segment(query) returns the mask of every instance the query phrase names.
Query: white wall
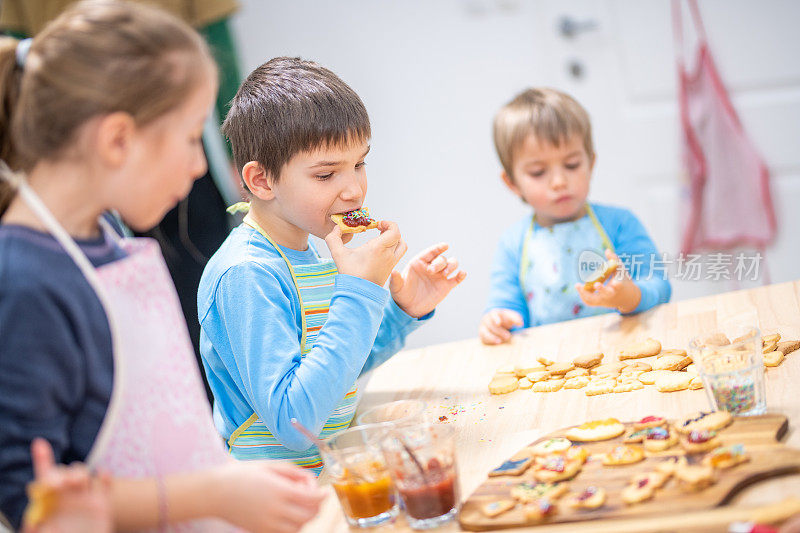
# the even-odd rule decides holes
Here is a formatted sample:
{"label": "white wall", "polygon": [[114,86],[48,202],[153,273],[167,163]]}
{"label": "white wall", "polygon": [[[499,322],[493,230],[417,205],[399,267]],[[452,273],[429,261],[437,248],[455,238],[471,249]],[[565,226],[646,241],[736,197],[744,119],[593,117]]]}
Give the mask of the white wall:
{"label": "white wall", "polygon": [[[592,114],[599,157],[590,198],[631,208],[641,218],[663,252],[677,252],[680,234],[679,205],[681,187],[670,8],[667,0],[574,0],[566,3],[553,0],[344,0],[335,2],[242,0],[242,9],[233,21],[246,72],[273,56],[290,55],[315,60],[336,72],[360,94],[371,116],[373,131],[372,150],[368,159],[369,192],[366,205],[379,217],[398,221],[412,253],[437,241],[447,241],[470,275],[439,308],[434,322],[413,335],[410,347],[475,336],[488,291],[488,275],[495,244],[502,231],[527,211],[501,184],[489,128],[494,112],[520,90],[531,85],[553,85],[574,94]],[[793,207],[800,199],[800,64],[796,57],[800,44],[796,23],[800,18],[800,2],[789,1],[701,0],[700,5],[722,75],[727,81],[746,126],[774,171],[773,188],[782,230],[770,261],[773,282],[798,278],[794,260],[800,239],[794,230]],[[560,16],[596,20],[598,29],[568,41],[554,29]],[[675,282],[675,298],[685,298],[730,289],[730,284]],[[577,81],[568,75],[565,65],[573,59],[584,64],[586,75]]]}

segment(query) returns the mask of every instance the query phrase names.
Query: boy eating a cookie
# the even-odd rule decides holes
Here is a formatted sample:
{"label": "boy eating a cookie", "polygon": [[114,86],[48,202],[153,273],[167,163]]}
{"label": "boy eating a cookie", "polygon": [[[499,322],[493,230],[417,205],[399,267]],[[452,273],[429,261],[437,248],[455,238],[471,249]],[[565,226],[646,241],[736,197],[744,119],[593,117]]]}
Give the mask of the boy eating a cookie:
{"label": "boy eating a cookie", "polygon": [[[494,142],[502,167],[501,177],[506,186],[534,211],[504,233],[499,244],[492,270],[489,303],[479,326],[480,339],[487,344],[498,344],[509,340],[511,330],[615,311],[624,314],[641,312],[669,300],[672,288],[664,275],[650,275],[651,258],[657,257],[657,249],[638,219],[627,209],[587,203],[589,184],[596,156],[594,151],[589,116],[583,107],[569,95],[548,88],[533,88],[522,92],[497,113],[494,123]],[[610,282],[603,283],[610,274],[615,274]],[[637,268],[630,269],[633,259]]]}
{"label": "boy eating a cookie", "polygon": [[[444,257],[447,244],[434,245],[412,259],[401,273],[393,269],[407,249],[395,222],[377,221],[378,235],[357,248],[344,247],[353,235],[332,219],[347,219],[358,232],[372,226],[367,210],[358,211],[351,222],[353,211],[362,209],[367,187],[365,164],[371,134],[368,115],[359,96],[334,73],[314,63],[294,58],[275,58],[252,71],[233,100],[223,128],[232,145],[234,159],[250,198],[247,215],[206,265],[198,292],[202,360],[214,398],[214,421],[234,457],[242,459],[287,459],[318,473],[323,465],[317,449],[289,423],[294,418],[321,438],[329,438],[349,427],[356,408],[356,380],[360,374],[384,362],[402,347],[407,335],[430,317],[436,305],[466,277],[455,259]],[[309,234],[324,238],[333,260],[322,260],[309,240]],[[382,288],[389,279],[389,290]]]}

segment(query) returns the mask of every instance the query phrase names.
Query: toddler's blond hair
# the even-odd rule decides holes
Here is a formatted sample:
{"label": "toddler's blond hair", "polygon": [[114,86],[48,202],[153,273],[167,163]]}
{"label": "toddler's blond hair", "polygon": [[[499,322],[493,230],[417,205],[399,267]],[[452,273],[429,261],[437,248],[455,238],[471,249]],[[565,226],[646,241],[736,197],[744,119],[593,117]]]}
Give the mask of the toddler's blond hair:
{"label": "toddler's blond hair", "polygon": [[522,145],[530,134],[542,141],[558,146],[577,135],[582,139],[584,148],[590,160],[594,159],[594,153],[590,118],[585,109],[573,98],[567,94],[551,88],[530,88],[519,94],[499,110],[495,117],[493,131],[495,147],[501,163],[507,175],[513,180],[513,160],[516,152]]}

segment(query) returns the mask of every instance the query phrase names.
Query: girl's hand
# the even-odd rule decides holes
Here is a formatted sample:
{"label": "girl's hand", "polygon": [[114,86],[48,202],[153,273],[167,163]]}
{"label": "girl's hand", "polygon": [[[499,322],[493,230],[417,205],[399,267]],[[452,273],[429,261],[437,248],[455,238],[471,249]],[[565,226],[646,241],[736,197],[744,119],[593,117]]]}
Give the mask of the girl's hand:
{"label": "girl's hand", "polygon": [[447,258],[442,254],[450,247],[445,243],[441,243],[428,248],[413,258],[406,266],[401,273],[397,271],[392,271],[389,286],[392,297],[399,307],[410,316],[418,318],[430,313],[447,295],[450,291],[465,279],[467,273],[458,269],[458,261],[454,258]]}
{"label": "girl's hand", "polygon": [[504,309],[493,309],[484,315],[481,320],[479,327],[479,336],[483,344],[494,345],[510,341],[511,337],[510,329],[514,327],[522,327],[524,323],[523,317],[515,311]]}
{"label": "girl's hand", "polygon": [[35,480],[29,487],[29,494],[33,496],[23,520],[23,530],[27,533],[85,532],[90,533],[104,533],[112,531],[112,514],[108,494],[110,483],[108,477],[93,478],[86,467],[77,463],[68,466],[56,465],[52,448],[46,440],[37,438],[32,442],[31,449]]}
{"label": "girl's hand", "polygon": [[298,531],[302,526],[317,514],[320,505],[326,494],[319,488],[313,475],[292,464],[272,461],[233,461],[215,469],[213,485],[219,493],[213,503],[215,508],[212,514],[218,516],[239,527],[257,533],[289,533]]}
{"label": "girl's hand", "polygon": [[606,249],[606,259],[611,260],[616,260],[619,265],[615,274],[607,284],[596,282],[592,290],[587,291],[583,284],[575,284],[576,289],[583,302],[590,306],[598,306],[615,308],[621,313],[629,313],[635,310],[641,300],[641,292],[638,286],[633,282],[616,254]]}
{"label": "girl's hand", "polygon": [[381,220],[378,224],[380,235],[358,247],[350,249],[343,245],[353,236],[349,235],[343,235],[338,225],[324,238],[328,246],[339,273],[355,276],[372,282],[380,286],[384,285],[392,270],[408,249],[402,238],[396,223]]}

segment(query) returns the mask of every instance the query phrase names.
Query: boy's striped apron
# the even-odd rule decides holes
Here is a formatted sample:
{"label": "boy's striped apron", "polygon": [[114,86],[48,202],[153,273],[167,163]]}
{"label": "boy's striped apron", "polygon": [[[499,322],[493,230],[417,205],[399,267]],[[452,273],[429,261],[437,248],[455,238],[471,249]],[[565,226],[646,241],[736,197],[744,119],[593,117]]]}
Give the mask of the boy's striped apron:
{"label": "boy's striped apron", "polygon": [[[321,329],[326,322],[337,271],[335,264],[332,260],[322,261],[313,265],[293,266],[280,248],[251,217],[247,216],[243,222],[255,229],[269,241],[281,255],[290,271],[296,288],[301,307],[302,334],[300,341],[302,358],[306,355],[314,345]],[[232,434],[228,440],[231,455],[240,460],[263,459],[273,459],[288,460],[304,468],[312,469],[317,475],[321,471],[323,463],[316,445],[300,453],[282,446],[255,412],[238,428]],[[345,430],[350,424],[355,413],[357,387],[355,383],[330,416],[319,435],[320,439],[328,439]]]}

